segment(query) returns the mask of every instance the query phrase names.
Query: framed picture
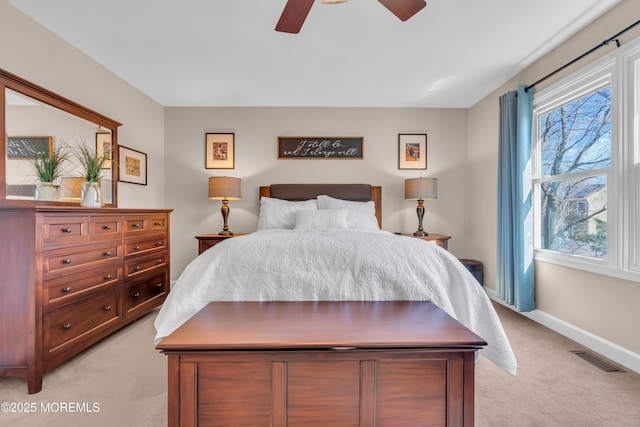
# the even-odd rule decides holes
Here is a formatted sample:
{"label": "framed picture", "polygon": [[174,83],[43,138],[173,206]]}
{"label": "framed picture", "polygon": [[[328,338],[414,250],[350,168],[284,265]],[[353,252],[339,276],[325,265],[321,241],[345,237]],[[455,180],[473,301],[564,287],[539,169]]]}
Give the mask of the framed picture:
{"label": "framed picture", "polygon": [[205,142],[205,169],[234,169],[234,133],[206,133]]}
{"label": "framed picture", "polygon": [[8,159],[27,159],[39,157],[50,157],[53,150],[52,136],[17,136],[15,137],[8,137],[6,150]]}
{"label": "framed picture", "polygon": [[399,169],[427,169],[427,134],[399,134],[398,141],[398,157],[399,161],[398,166]]}
{"label": "framed picture", "polygon": [[[107,154],[109,158],[113,159],[112,148],[112,139],[110,133],[96,133],[96,155],[103,156]],[[104,169],[111,169],[111,160],[105,164]]]}
{"label": "framed picture", "polygon": [[119,145],[118,150],[119,181],[143,185],[147,185],[147,155],[139,151]]}

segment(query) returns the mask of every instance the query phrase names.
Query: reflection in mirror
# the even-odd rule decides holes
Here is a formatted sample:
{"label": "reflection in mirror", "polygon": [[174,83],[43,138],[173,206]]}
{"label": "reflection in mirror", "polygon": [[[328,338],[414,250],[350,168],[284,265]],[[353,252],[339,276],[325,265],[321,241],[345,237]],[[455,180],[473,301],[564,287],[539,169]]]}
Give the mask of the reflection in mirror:
{"label": "reflection in mirror", "polygon": [[[112,142],[111,131],[74,115],[7,88],[5,92],[6,137],[6,182],[7,199],[35,199],[37,194],[39,200],[52,200],[76,203],[80,201],[80,189],[82,185],[82,170],[74,154],[78,152],[78,148],[84,145],[93,152],[104,154],[111,152]],[[40,184],[34,165],[34,159],[43,154],[50,159],[52,153],[66,153],[66,158],[61,162],[59,177],[53,182],[54,188],[49,192]],[[103,169],[101,186],[104,205],[114,203],[111,163],[108,168]]]}

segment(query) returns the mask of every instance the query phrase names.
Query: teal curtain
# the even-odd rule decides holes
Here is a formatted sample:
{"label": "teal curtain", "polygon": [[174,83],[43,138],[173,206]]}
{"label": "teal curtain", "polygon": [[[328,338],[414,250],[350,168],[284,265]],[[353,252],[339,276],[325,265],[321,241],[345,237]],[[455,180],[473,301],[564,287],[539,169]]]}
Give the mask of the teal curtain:
{"label": "teal curtain", "polygon": [[518,311],[530,311],[535,309],[534,287],[533,240],[533,222],[531,172],[531,143],[533,104],[533,88],[525,91],[525,85],[520,85],[517,92],[512,91],[500,96],[499,153],[498,175],[497,262],[497,293],[499,298],[510,305],[514,305]]}

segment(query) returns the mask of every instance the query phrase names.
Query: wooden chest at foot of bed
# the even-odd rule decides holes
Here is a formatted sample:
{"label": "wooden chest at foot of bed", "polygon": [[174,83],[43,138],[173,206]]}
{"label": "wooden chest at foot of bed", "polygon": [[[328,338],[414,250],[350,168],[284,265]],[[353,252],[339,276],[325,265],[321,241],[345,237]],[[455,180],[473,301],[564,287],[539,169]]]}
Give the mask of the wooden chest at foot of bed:
{"label": "wooden chest at foot of bed", "polygon": [[487,343],[430,302],[212,302],[157,345],[168,356],[169,388],[169,426],[175,426],[366,426],[474,426],[474,361],[476,352]]}

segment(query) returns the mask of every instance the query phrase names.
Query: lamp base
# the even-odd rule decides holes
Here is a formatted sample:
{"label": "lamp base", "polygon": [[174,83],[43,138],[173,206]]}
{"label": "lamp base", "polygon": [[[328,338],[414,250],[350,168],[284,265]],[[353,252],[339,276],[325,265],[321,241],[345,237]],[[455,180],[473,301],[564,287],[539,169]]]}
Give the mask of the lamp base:
{"label": "lamp base", "polygon": [[418,227],[417,231],[413,233],[413,235],[419,237],[423,237],[428,235],[428,233],[424,231],[423,226],[423,218],[425,210],[423,204],[424,200],[422,199],[418,199],[418,203],[416,211],[417,212],[418,220]]}
{"label": "lamp base", "polygon": [[227,224],[230,211],[230,209],[228,206],[228,201],[226,198],[222,200],[221,213],[223,217],[223,229],[222,231],[218,233],[218,235],[225,236],[232,236],[233,234],[234,233],[230,232]]}

